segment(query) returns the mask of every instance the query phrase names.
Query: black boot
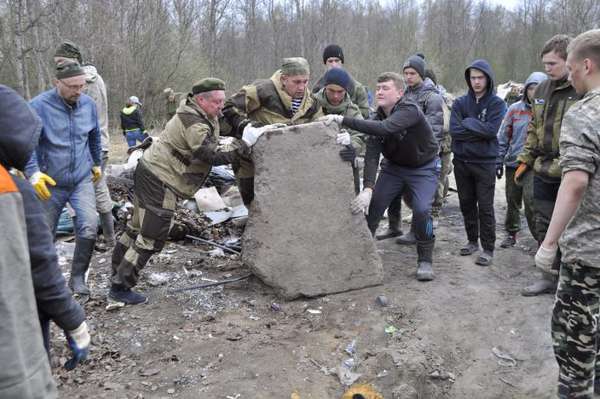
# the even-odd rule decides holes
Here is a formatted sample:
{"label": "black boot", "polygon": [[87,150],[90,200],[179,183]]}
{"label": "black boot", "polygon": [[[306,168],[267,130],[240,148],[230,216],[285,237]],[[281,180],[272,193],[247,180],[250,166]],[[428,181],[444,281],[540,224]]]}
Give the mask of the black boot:
{"label": "black boot", "polygon": [[243,203],[246,207],[249,207],[254,198],[254,177],[248,178],[239,178],[239,185],[238,185],[240,193]]}
{"label": "black boot", "polygon": [[71,271],[71,275],[69,283],[69,286],[72,290],[74,294],[86,295],[89,296],[90,292],[85,282],[85,273],[87,272],[93,252],[96,239],[76,238],[76,242]]}
{"label": "black boot", "polygon": [[434,279],[434,275],[432,267],[432,257],[435,240],[436,239],[432,239],[427,241],[417,241],[417,249],[418,259],[416,276],[418,281],[430,281]]}
{"label": "black boot", "polygon": [[108,212],[106,213],[100,213],[100,220],[102,232],[104,237],[104,241],[107,249],[114,247],[115,245],[114,222],[112,212]]}
{"label": "black boot", "polygon": [[374,236],[378,240],[382,240],[397,237],[403,234],[400,227],[401,220],[400,215],[400,211],[396,212],[390,208],[388,210],[388,229],[382,234]]}

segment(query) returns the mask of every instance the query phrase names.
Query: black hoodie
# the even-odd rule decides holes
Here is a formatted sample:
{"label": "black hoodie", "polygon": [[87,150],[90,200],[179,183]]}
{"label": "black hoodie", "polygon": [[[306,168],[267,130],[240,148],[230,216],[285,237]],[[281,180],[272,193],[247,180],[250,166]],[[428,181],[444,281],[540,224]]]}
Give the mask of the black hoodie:
{"label": "black hoodie", "polygon": [[[495,94],[494,75],[490,65],[484,60],[475,60],[465,71],[465,79],[469,88],[468,93],[454,101],[452,108],[450,123],[450,134],[452,138],[452,150],[455,159],[466,162],[481,163],[495,163],[498,153],[498,147],[497,134],[506,110],[506,103]],[[487,92],[478,101],[470,84],[470,68],[478,69],[486,75],[488,79]]]}

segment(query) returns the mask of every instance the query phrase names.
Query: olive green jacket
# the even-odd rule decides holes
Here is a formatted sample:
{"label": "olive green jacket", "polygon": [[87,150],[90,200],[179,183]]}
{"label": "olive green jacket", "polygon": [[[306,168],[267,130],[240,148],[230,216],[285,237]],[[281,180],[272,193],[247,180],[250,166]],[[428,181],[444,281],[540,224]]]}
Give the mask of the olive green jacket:
{"label": "olive green jacket", "polygon": [[[325,94],[325,88],[323,88],[314,95],[321,106],[325,115],[332,114],[360,119],[364,119],[357,105],[353,103],[347,92],[343,100],[340,104],[335,106],[330,103]],[[355,130],[347,129],[351,136],[352,143],[358,154],[364,155],[365,149],[365,135]]]}
{"label": "olive green jacket", "polygon": [[178,195],[183,198],[191,198],[204,183],[212,167],[218,165],[229,164],[237,160],[240,155],[249,155],[250,149],[241,141],[237,140],[227,149],[218,149],[220,133],[218,120],[207,116],[205,112],[199,107],[191,95],[188,95],[186,101],[181,103],[174,117],[170,119],[160,135],[144,153],[143,160],[151,172]]}
{"label": "olive green jacket", "polygon": [[223,118],[229,126],[225,128],[226,134],[241,137],[243,129],[250,121],[255,126],[279,123],[293,125],[306,123],[314,121],[323,115],[319,104],[307,88],[301,104],[294,114],[291,109],[293,99],[285,92],[281,83],[281,73],[277,70],[270,79],[260,80],[250,85],[242,87],[240,91],[226,101],[223,111]]}
{"label": "olive green jacket", "polygon": [[561,169],[559,163],[559,139],[563,118],[568,109],[580,99],[568,80],[555,81],[548,79],[537,86],[532,103],[532,119],[528,127],[526,143],[523,151],[518,158],[519,162],[524,163],[533,168],[536,174],[552,178],[561,178]]}

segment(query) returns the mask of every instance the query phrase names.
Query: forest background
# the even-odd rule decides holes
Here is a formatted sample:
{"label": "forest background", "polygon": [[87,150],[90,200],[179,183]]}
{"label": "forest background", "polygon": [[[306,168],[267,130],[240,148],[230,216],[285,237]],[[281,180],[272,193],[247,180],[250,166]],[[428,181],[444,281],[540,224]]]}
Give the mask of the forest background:
{"label": "forest background", "polygon": [[539,53],[544,42],[555,33],[577,34],[600,26],[600,0],[518,0],[514,6],[487,1],[456,0],[141,0],[0,0],[0,81],[30,98],[52,86],[53,70],[52,57],[57,44],[66,39],[79,44],[85,62],[95,65],[105,81],[108,89],[110,119],[115,122],[127,96],[137,95],[144,104],[145,115],[150,119],[164,115],[164,87],[170,87],[181,92],[188,91],[193,81],[208,76],[216,76],[226,80],[229,95],[243,85],[259,78],[268,78],[280,65],[282,57],[303,56],[311,63],[313,82],[323,73],[322,50],[327,44],[336,43],[344,49],[346,67],[356,79],[373,88],[378,74],[384,71],[400,71],[404,60],[416,52],[424,53],[429,67],[433,68],[439,80],[448,90],[459,93],[465,90],[464,69],[474,58],[485,58],[491,62],[499,82],[513,80],[522,82],[531,71],[542,70]]}

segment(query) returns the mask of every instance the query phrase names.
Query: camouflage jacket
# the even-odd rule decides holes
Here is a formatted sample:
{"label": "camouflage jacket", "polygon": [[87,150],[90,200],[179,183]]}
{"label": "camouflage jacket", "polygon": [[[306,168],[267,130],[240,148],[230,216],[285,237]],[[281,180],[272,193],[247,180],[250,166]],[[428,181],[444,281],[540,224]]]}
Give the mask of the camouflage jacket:
{"label": "camouflage jacket", "polygon": [[[330,104],[324,92],[324,88],[314,95],[321,106],[325,115],[332,114],[340,115],[360,119],[364,119],[357,105],[352,102],[348,94],[346,94],[344,100],[339,105],[335,106]],[[352,144],[359,154],[364,154],[365,146],[365,135],[355,130],[347,129],[351,136]]]}
{"label": "camouflage jacket", "polygon": [[532,108],[532,119],[528,127],[526,143],[523,152],[518,156],[518,161],[534,168],[536,174],[552,178],[560,178],[561,174],[559,163],[559,140],[563,118],[567,111],[579,98],[568,80],[554,81],[549,79],[538,85],[535,91]]}
{"label": "camouflage jacket", "polygon": [[250,122],[257,126],[278,123],[293,125],[306,123],[314,121],[323,115],[319,104],[311,93],[306,89],[301,105],[294,114],[291,109],[292,99],[284,90],[280,82],[281,74],[278,70],[270,79],[257,81],[253,84],[245,86],[237,93],[227,100],[223,109],[222,123],[225,135],[241,138],[244,127]]}
{"label": "camouflage jacket", "polygon": [[[352,80],[352,85],[349,90],[348,93],[352,102],[357,105],[364,119],[368,119],[370,112],[367,89],[363,84],[353,79]],[[316,83],[312,90],[314,94],[321,91],[324,86],[324,76],[322,76]]]}
{"label": "camouflage jacket", "polygon": [[562,261],[566,263],[578,262],[586,266],[600,268],[600,263],[598,259],[598,244],[600,240],[600,96],[600,89],[596,89],[589,92],[579,101],[572,106],[564,118],[560,140],[560,165],[563,174],[575,170],[586,171],[589,175],[589,182],[582,201],[559,241],[559,245],[562,253]]}
{"label": "camouflage jacket", "polygon": [[229,149],[225,150],[219,149],[219,120],[209,118],[189,94],[187,100],[181,103],[175,115],[166,125],[160,135],[144,153],[142,160],[151,172],[178,195],[183,198],[191,198],[205,181],[212,167],[218,165],[229,164],[236,160],[240,155],[249,155],[250,149],[241,141],[235,141]]}

